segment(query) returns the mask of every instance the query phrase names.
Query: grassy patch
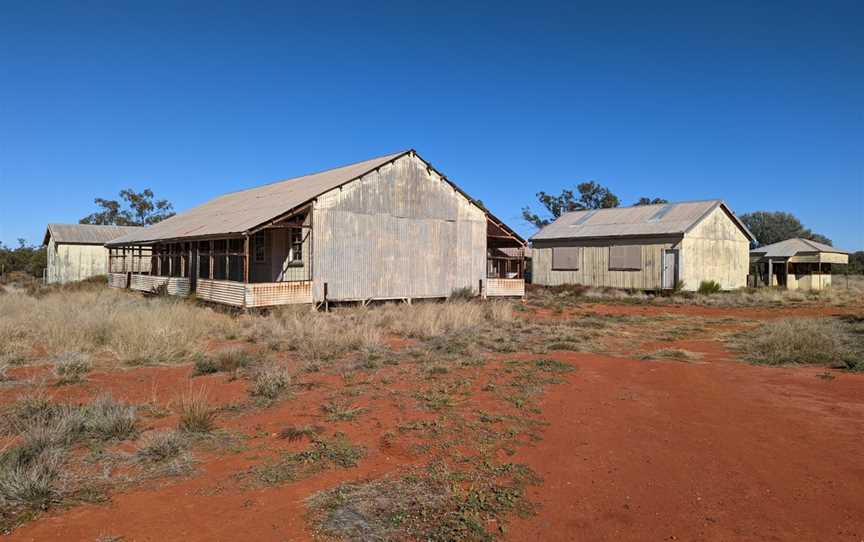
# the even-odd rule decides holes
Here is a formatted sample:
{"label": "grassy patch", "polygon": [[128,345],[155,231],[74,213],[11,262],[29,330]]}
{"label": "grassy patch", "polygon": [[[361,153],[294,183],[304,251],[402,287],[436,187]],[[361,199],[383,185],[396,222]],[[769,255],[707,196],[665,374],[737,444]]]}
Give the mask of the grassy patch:
{"label": "grassy patch", "polygon": [[[524,497],[524,486],[540,482],[526,466],[513,464],[496,465],[488,463],[474,471],[452,471],[442,464],[431,465],[424,471],[362,483],[350,483],[313,495],[307,502],[312,512],[312,518],[318,528],[327,535],[348,540],[376,540],[383,541],[420,540],[443,541],[451,540],[470,541],[488,541],[503,533],[507,514],[529,515],[534,512],[530,504]],[[500,526],[497,533],[488,531],[487,527],[493,520]]]}
{"label": "grassy patch", "polygon": [[793,363],[822,365],[853,370],[864,370],[864,342],[857,333],[854,320],[844,320],[832,318],[788,318],[766,323],[754,330],[736,335],[732,340],[732,346],[741,353],[745,360],[755,363],[770,365],[777,365]]}
{"label": "grassy patch", "polygon": [[349,468],[354,467],[364,454],[362,447],[352,444],[342,433],[338,433],[331,438],[316,438],[309,449],[301,452],[296,452],[283,455],[278,461],[255,468],[253,472],[260,482],[271,485],[297,480],[333,467]]}
{"label": "grassy patch", "polygon": [[703,354],[682,349],[674,348],[664,348],[648,353],[640,355],[640,359],[646,360],[665,359],[669,359],[692,362],[701,360],[703,358]]}
{"label": "grassy patch", "polygon": [[347,401],[337,399],[325,404],[321,406],[322,411],[326,414],[329,421],[354,421],[360,414],[364,413],[366,409],[358,407],[355,407]]}
{"label": "grassy patch", "polygon": [[[3,410],[3,432],[19,436],[15,444],[0,451],[0,531],[7,531],[40,511],[73,499],[87,500],[99,495],[93,480],[77,475],[78,469],[85,463],[98,463],[101,456],[97,454],[94,459],[84,459],[71,451],[76,444],[86,444],[95,449],[99,449],[99,443],[108,440],[125,440],[137,434],[137,419],[135,407],[114,400],[108,395],[100,396],[90,405],[71,405],[52,403],[45,393],[33,393],[20,397],[17,402]],[[73,462],[77,467],[68,467]]]}
{"label": "grassy patch", "polygon": [[281,439],[286,439],[292,442],[301,440],[306,437],[310,440],[314,440],[317,436],[323,432],[323,427],[319,426],[311,426],[308,425],[304,426],[290,426],[283,429],[279,432],[278,437]]}
{"label": "grassy patch", "polygon": [[58,379],[57,384],[60,385],[80,382],[84,380],[85,375],[90,372],[92,365],[89,355],[77,352],[69,352],[67,351],[57,355],[53,360],[54,367],[53,372]]}

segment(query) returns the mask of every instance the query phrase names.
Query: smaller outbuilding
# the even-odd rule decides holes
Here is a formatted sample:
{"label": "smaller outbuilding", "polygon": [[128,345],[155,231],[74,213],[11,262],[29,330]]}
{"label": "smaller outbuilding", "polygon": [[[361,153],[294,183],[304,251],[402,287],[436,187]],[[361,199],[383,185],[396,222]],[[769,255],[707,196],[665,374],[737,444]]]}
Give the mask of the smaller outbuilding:
{"label": "smaller outbuilding", "polygon": [[82,280],[99,275],[106,275],[108,271],[108,250],[103,244],[142,228],[131,226],[97,225],[80,224],[48,224],[43,243],[47,248],[47,266],[45,280],[47,284],[60,284]]}
{"label": "smaller outbuilding", "polygon": [[848,264],[849,253],[831,246],[807,239],[799,238],[792,238],[750,250],[751,273],[755,280],[755,286],[773,286],[804,290],[819,290],[830,287],[833,264]]}
{"label": "smaller outbuilding", "polygon": [[645,290],[680,289],[694,291],[705,281],[715,281],[724,291],[747,286],[749,244],[756,239],[722,200],[705,200],[569,212],[563,215],[532,237],[532,279],[535,284],[546,285],[579,284],[587,286]]}

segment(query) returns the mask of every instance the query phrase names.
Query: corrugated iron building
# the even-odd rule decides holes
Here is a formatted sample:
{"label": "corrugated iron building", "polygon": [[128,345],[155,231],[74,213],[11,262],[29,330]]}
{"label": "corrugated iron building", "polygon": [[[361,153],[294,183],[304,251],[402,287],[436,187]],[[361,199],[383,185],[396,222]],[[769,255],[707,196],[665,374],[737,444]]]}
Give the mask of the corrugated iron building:
{"label": "corrugated iron building", "polygon": [[695,291],[703,281],[717,281],[724,290],[746,286],[749,263],[749,244],[753,236],[721,199],[570,212],[563,215],[532,237],[532,282],[543,285],[582,284],[588,286],[646,290],[674,289],[677,285],[685,290]]}
{"label": "corrugated iron building", "polygon": [[848,264],[849,252],[818,242],[801,238],[794,238],[759,247],[750,251],[752,274],[756,280],[756,286],[777,286],[789,289],[812,290],[821,290],[831,286],[831,273],[833,264]]}
{"label": "corrugated iron building", "polygon": [[[505,269],[490,265],[494,250],[505,247],[523,250],[525,241],[419,156],[413,149],[318,173],[220,196],[198,207],[108,243],[111,253],[110,285],[148,291],[163,287],[170,293],[193,294],[202,299],[242,307],[257,307],[287,304],[448,297],[453,291],[468,288],[483,296],[524,295],[523,264],[518,263]],[[113,265],[131,259],[150,259],[152,272],[115,271]]]}
{"label": "corrugated iron building", "polygon": [[59,284],[83,280],[90,277],[107,274],[108,265],[108,252],[104,244],[140,228],[133,227],[77,224],[48,224],[43,243],[47,249],[47,257],[46,282],[50,284]]}

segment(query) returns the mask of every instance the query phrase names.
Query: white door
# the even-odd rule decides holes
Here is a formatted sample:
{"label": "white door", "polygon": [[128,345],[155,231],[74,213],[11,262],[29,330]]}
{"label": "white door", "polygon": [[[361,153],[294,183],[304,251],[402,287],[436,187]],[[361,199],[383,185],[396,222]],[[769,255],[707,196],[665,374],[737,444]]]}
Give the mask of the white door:
{"label": "white door", "polygon": [[678,256],[678,250],[665,250],[663,253],[663,268],[662,281],[664,289],[674,289],[678,276],[677,268]]}

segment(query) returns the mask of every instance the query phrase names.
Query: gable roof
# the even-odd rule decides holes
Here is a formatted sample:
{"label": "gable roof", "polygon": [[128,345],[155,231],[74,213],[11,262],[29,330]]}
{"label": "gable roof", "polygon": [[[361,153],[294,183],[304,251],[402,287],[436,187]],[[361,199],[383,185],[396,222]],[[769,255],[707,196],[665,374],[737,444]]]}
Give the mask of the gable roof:
{"label": "gable roof", "polygon": [[602,238],[646,236],[682,235],[694,227],[711,212],[718,207],[722,208],[749,239],[755,240],[754,236],[721,199],[705,200],[601,209],[569,212],[563,215],[531,237],[531,240]]}
{"label": "gable roof", "polygon": [[[340,167],[219,196],[205,203],[141,230],[111,241],[110,246],[151,243],[181,239],[246,234],[257,227],[270,222],[300,208],[322,194],[346,184],[406,155],[416,153],[413,148]],[[482,207],[478,206],[499,226],[524,244],[525,240]],[[442,178],[475,205],[475,201],[436,169]],[[431,170],[432,165],[421,158]]]}
{"label": "gable roof", "polygon": [[849,254],[848,252],[828,245],[811,240],[802,238],[793,238],[782,241],[750,250],[751,254],[774,258],[788,258],[800,253],[826,252],[831,253]]}
{"label": "gable roof", "polygon": [[82,224],[53,224],[48,224],[44,238],[43,244],[47,244],[51,237],[57,243],[102,245],[115,239],[144,228],[133,226],[100,225]]}

